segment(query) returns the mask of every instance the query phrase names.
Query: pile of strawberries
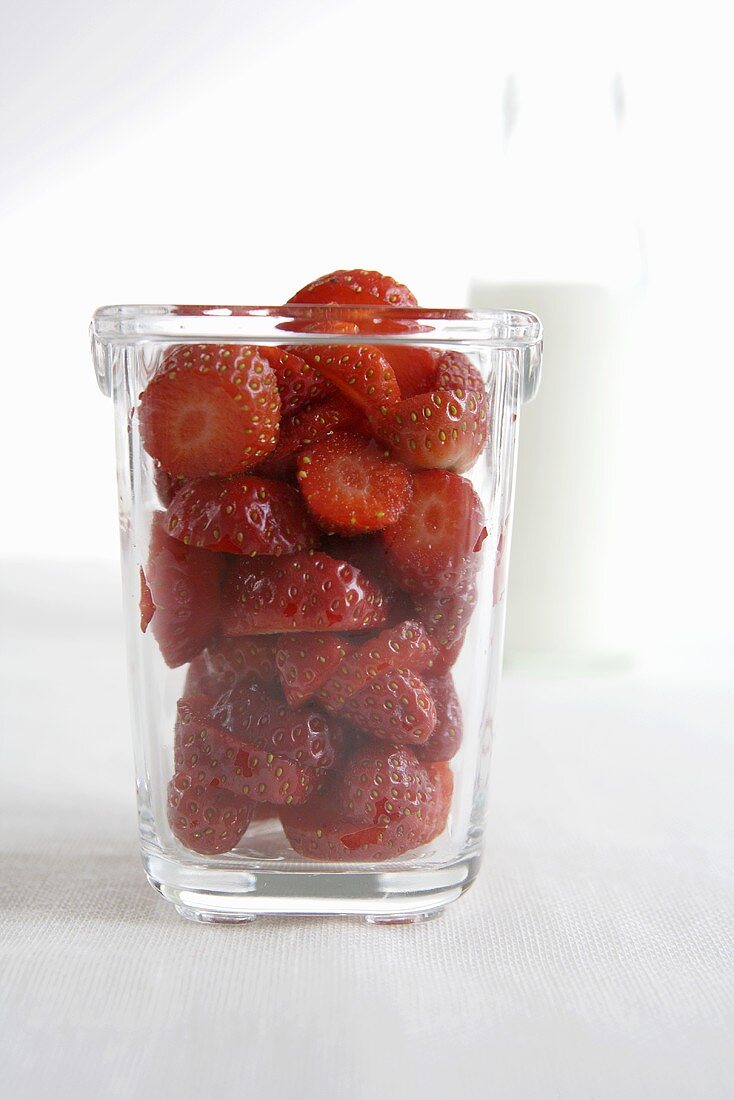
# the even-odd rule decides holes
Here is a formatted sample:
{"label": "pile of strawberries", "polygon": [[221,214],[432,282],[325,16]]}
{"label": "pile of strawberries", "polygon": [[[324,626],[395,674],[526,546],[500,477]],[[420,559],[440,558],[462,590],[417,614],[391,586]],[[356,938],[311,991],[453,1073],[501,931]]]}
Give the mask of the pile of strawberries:
{"label": "pile of strawberries", "polygon": [[[383,860],[401,855],[437,837],[446,826],[453,784],[449,762],[462,742],[462,717],[451,674],[477,599],[476,578],[486,531],[482,506],[469,481],[462,477],[483,451],[487,434],[487,399],[480,375],[468,359],[457,352],[368,343],[377,305],[416,306],[409,289],[373,271],[339,271],[312,282],[290,300],[294,303],[349,306],[329,328],[319,321],[317,330],[355,337],[355,344],[308,344],[283,347],[210,344],[171,347],[142,394],[137,412],[141,440],[154,462],[157,491],[165,510],[154,513],[147,565],[141,572],[141,628],[151,627],[166,663],[173,668],[190,662],[175,728],[174,774],[169,785],[169,820],[174,835],[188,848],[209,856],[235,848],[255,814],[278,815],[294,851],[317,860]],[[417,325],[383,315],[379,332],[405,332]]]}

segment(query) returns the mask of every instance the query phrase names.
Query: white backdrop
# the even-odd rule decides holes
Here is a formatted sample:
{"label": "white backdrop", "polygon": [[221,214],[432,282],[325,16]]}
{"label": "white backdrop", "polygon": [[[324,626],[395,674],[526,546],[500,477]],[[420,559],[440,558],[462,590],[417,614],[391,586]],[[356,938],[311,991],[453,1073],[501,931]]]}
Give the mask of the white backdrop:
{"label": "white backdrop", "polygon": [[627,406],[629,449],[618,475],[623,523],[639,553],[611,582],[626,596],[637,650],[654,656],[663,647],[718,652],[734,644],[730,598],[732,356],[728,339],[732,248],[730,114],[734,82],[721,6],[704,1],[691,17],[651,4],[615,4],[589,5],[496,4],[456,0],[449,6],[415,0],[327,0],[308,7],[293,0],[210,0],[206,7],[169,0],[28,1],[22,5],[3,0],[0,42],[0,233],[4,316],[2,449],[5,515],[0,551],[7,557],[117,559],[111,411],[95,390],[85,330],[93,307],[117,301],[278,302],[310,277],[338,266],[375,266],[405,279],[427,305],[463,305],[474,268],[479,230],[494,213],[499,90],[506,72],[544,56],[565,66],[582,56],[623,74],[628,96],[628,130],[639,213],[647,242],[650,276],[645,366],[631,384],[636,400]]}

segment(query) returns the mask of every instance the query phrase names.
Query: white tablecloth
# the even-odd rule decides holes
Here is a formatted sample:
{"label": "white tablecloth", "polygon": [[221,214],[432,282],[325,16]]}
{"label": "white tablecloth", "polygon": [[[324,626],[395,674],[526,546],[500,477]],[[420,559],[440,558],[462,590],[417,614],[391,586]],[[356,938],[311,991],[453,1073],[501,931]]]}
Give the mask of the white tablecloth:
{"label": "white tablecloth", "polygon": [[0,960],[0,1094],[9,1098],[288,1098],[497,1097],[503,1100],[667,1100],[734,1097],[734,968],[732,884],[734,741],[731,698],[722,679],[631,674],[584,678],[505,677],[493,776],[489,844],[484,868],[473,890],[440,919],[420,926],[376,928],[349,919],[263,919],[244,927],[205,927],[185,922],[146,885],[138,856],[116,577],[97,568],[3,567],[1,871]]}

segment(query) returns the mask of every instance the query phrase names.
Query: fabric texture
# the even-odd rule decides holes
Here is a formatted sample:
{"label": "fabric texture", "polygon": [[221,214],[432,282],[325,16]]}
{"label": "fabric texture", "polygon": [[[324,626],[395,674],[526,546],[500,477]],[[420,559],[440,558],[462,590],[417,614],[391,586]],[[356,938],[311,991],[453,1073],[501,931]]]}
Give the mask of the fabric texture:
{"label": "fabric texture", "polygon": [[636,673],[583,679],[509,675],[504,680],[492,779],[487,855],[477,884],[439,919],[414,927],[371,927],[356,919],[262,919],[241,927],[196,926],[181,919],[146,884],[138,855],[119,604],[115,578],[91,568],[4,569],[2,677],[3,761],[0,806],[0,1057],[3,1096],[149,1099],[160,1097],[366,1098],[498,1097],[504,1100],[683,1100],[734,1097],[733,807],[734,735],[731,697],[724,680]]}

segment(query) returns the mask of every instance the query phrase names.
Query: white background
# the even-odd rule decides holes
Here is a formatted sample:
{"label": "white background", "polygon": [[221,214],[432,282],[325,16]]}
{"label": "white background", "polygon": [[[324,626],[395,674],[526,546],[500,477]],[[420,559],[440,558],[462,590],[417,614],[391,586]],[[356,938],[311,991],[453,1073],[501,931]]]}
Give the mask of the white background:
{"label": "white background", "polygon": [[[3,555],[117,560],[111,410],[95,390],[87,342],[88,315],[100,303],[140,301],[279,302],[315,274],[340,266],[378,267],[405,279],[425,305],[462,306],[480,259],[476,248],[497,196],[499,96],[505,74],[540,61],[560,73],[579,60],[622,74],[627,92],[627,129],[635,199],[647,245],[650,276],[644,363],[634,384],[626,462],[619,468],[623,524],[638,552],[613,581],[628,600],[631,647],[649,658],[671,649],[721,653],[731,645],[731,418],[734,372],[730,345],[732,216],[730,37],[722,4],[699,3],[694,10],[648,4],[497,4],[330,0],[314,5],[281,0],[264,3],[212,0],[206,5],[157,0],[3,3],[0,42],[0,227],[3,317]],[[539,168],[539,187],[553,187],[553,175]]]}

